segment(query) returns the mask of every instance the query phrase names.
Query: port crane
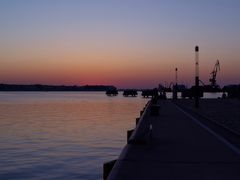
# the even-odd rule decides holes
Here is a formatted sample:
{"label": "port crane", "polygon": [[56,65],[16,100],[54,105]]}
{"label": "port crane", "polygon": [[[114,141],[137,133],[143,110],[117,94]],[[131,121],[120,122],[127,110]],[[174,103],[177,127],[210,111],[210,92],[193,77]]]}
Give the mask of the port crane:
{"label": "port crane", "polygon": [[[210,84],[209,85],[205,85],[205,84],[202,80],[198,79],[199,81],[203,86],[202,85],[200,89],[201,95],[202,97],[203,95],[203,93],[206,92],[219,92],[221,90],[219,86],[218,84],[217,86],[216,80],[217,74],[220,70],[220,64],[219,60],[217,60],[214,66],[213,71],[209,74],[211,75],[209,80]],[[197,87],[196,86],[192,86],[190,89],[186,89],[186,90],[182,92],[182,96],[183,98],[187,97],[192,98],[194,97],[195,90],[193,89]]]}
{"label": "port crane", "polygon": [[212,87],[218,87],[217,83],[216,82],[217,72],[220,71],[220,64],[219,60],[216,61],[213,71],[209,74],[211,74],[211,78],[209,80],[211,84]]}

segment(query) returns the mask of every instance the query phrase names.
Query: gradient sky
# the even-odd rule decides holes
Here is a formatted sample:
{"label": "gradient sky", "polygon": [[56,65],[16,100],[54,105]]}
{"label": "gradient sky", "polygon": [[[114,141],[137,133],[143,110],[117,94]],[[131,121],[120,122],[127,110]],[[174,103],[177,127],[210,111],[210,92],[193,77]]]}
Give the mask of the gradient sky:
{"label": "gradient sky", "polygon": [[120,88],[140,88],[155,87],[159,83],[165,84],[174,81],[174,70],[177,66],[179,70],[179,83],[192,85],[194,78],[194,45],[200,45],[200,79],[207,83],[216,60],[220,59],[221,69],[216,81],[221,85],[233,83],[239,83],[240,71],[240,0],[124,0],[15,0],[0,0],[0,83],[9,83],[30,84],[34,83],[49,84],[83,85],[88,84],[103,84],[114,85]]}

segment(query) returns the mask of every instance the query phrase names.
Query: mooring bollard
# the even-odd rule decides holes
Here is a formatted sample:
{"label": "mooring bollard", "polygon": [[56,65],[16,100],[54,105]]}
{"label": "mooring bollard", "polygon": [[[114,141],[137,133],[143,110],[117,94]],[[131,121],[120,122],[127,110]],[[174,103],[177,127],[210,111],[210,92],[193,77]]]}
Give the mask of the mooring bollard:
{"label": "mooring bollard", "polygon": [[151,145],[152,138],[152,134],[153,126],[154,125],[150,124],[149,129],[149,141]]}
{"label": "mooring bollard", "polygon": [[138,123],[140,119],[141,118],[136,118],[136,127]]}
{"label": "mooring bollard", "polygon": [[103,165],[103,179],[106,180],[107,180],[107,179],[109,175],[117,160],[111,160],[113,161],[105,162]]}
{"label": "mooring bollard", "polygon": [[127,143],[128,143],[131,136],[134,130],[133,128],[132,130],[128,130],[127,133]]}

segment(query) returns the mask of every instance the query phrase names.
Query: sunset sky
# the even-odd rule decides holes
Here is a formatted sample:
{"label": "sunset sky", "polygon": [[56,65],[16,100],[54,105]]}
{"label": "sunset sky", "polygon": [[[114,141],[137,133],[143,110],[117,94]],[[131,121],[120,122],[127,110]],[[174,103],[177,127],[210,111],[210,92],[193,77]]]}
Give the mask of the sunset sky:
{"label": "sunset sky", "polygon": [[179,70],[179,82],[191,86],[194,80],[194,45],[200,45],[200,79],[207,84],[215,62],[219,58],[221,69],[216,81],[222,86],[226,84],[239,83],[240,71],[240,0],[124,0],[14,0],[0,0],[0,83],[34,84],[39,83],[43,84],[70,85],[101,84],[114,85],[120,88],[151,88],[156,86],[160,83],[165,84],[174,81],[174,70],[177,66]]}

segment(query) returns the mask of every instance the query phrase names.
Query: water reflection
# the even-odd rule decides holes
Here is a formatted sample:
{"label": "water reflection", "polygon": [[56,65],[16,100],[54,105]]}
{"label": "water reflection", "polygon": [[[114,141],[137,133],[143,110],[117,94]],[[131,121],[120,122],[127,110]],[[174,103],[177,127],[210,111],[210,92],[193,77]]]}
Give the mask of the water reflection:
{"label": "water reflection", "polygon": [[21,92],[7,93],[0,93],[0,138],[0,179],[5,178],[28,178],[35,179],[44,178],[91,179],[102,179],[102,166],[103,162],[117,157],[126,142],[126,130],[133,127],[135,123],[134,119],[139,116],[139,112],[148,100],[140,97],[136,98],[125,98],[120,95],[116,97],[107,97],[104,93],[70,92],[65,93],[63,92]]}

